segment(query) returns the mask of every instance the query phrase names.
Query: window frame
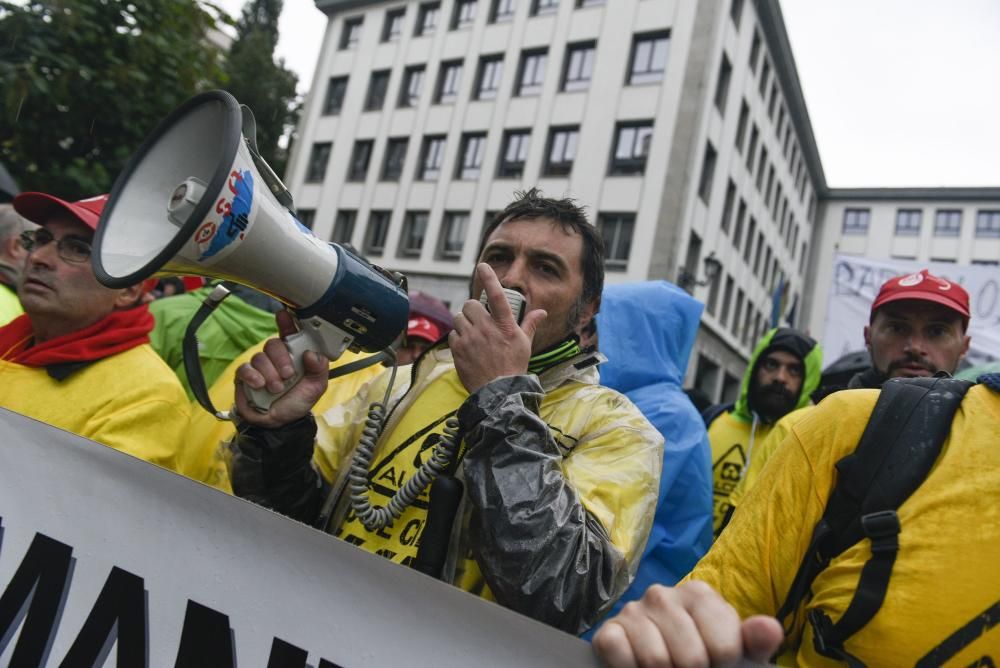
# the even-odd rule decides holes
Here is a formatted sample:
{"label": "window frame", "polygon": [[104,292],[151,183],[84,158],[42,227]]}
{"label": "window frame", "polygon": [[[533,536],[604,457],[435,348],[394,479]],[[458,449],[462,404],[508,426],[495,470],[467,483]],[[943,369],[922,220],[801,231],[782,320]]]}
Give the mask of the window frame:
{"label": "window frame", "polygon": [[[354,142],[347,170],[346,181],[351,182],[366,182],[371,163],[371,158],[374,147],[374,139],[359,139]],[[363,162],[363,168],[359,168],[359,162],[363,149],[365,152]]]}
{"label": "window frame", "polygon": [[[669,49],[672,33],[668,30],[634,34],[629,57],[626,85],[642,85],[659,83],[665,78],[667,67],[669,63]],[[640,48],[644,43],[652,43],[647,63],[648,69],[637,70],[636,66]],[[655,68],[656,42],[661,41],[665,42],[665,52],[662,70]],[[637,76],[643,76],[642,80],[637,80]]]}
{"label": "window frame", "polygon": [[[363,254],[371,256],[380,256],[384,253],[389,231],[391,224],[391,210],[388,209],[384,210],[370,210],[366,226],[363,244]],[[374,243],[380,239],[380,244]]]}
{"label": "window frame", "polygon": [[[592,81],[594,66],[596,59],[596,40],[590,40],[567,44],[562,77],[560,84],[560,92],[575,92],[589,90]],[[583,54],[579,69],[587,72],[587,78],[570,78],[574,64],[574,57],[579,54]]]}
{"label": "window frame", "polygon": [[[468,132],[462,134],[458,157],[456,161],[455,180],[470,181],[478,181],[481,177],[483,164],[485,160],[487,133],[483,132]],[[474,159],[472,163],[468,162],[471,148],[473,151],[472,155]]]}
{"label": "window frame", "polygon": [[404,171],[406,158],[408,153],[409,137],[391,137],[387,139],[382,162],[382,167],[380,173],[380,180],[393,182],[401,180]]}
{"label": "window frame", "polygon": [[[333,142],[328,141],[326,142],[314,142],[312,145],[306,167],[306,172],[304,180],[305,183],[322,183],[325,179],[327,169],[332,151]],[[321,155],[323,164],[320,169],[317,164],[320,158]]]}
{"label": "window frame", "polygon": [[[536,49],[527,49],[522,51],[520,56],[514,94],[517,97],[531,97],[541,95],[545,82],[545,75],[548,64],[548,48],[540,48]],[[525,77],[528,72],[532,62],[540,59],[540,65],[536,64],[532,69],[535,76],[530,83],[526,84]]]}
{"label": "window frame", "polygon": [[[327,88],[321,116],[333,116],[338,115],[342,112],[344,100],[346,99],[347,88],[349,81],[349,76],[346,75],[330,76],[327,83]],[[339,92],[339,96],[335,94]],[[332,103],[336,101],[335,105]]]}
{"label": "window frame", "polygon": [[[519,179],[523,178],[528,152],[530,148],[531,128],[515,128],[505,130],[503,136],[496,174],[496,179]],[[515,138],[518,142],[518,154],[523,156],[520,160],[512,161],[507,160],[510,151],[511,143]]]}
{"label": "window frame", "polygon": [[[628,121],[620,122],[615,125],[614,141],[610,158],[608,172],[608,176],[635,176],[644,174],[649,154],[649,148],[653,140],[654,120],[648,120]],[[620,157],[623,136],[630,131],[634,131],[631,141],[632,146],[627,158]],[[644,143],[646,151],[637,153],[637,148]]]}
{"label": "window frame", "polygon": [[[629,261],[635,233],[636,214],[632,212],[599,212],[597,219],[598,233],[604,242],[605,252],[604,266],[607,271],[627,271]],[[607,229],[612,224],[614,233],[610,239],[608,238]],[[627,235],[623,238],[623,231],[627,231]]]}
{"label": "window frame", "polygon": [[[362,110],[363,112],[374,111],[380,111],[384,109],[386,100],[388,96],[388,90],[391,77],[391,69],[372,70]],[[377,82],[384,82],[380,89]],[[376,97],[380,98],[376,102]]]}
{"label": "window frame", "polygon": [[[550,126],[546,142],[545,155],[542,175],[548,177],[563,177],[571,174],[578,150],[580,126],[575,125]],[[566,135],[567,140],[561,152],[563,158],[569,152],[573,153],[569,161],[564,160],[557,162],[553,162],[552,157],[557,139],[560,135]],[[566,150],[572,147],[571,151]]]}

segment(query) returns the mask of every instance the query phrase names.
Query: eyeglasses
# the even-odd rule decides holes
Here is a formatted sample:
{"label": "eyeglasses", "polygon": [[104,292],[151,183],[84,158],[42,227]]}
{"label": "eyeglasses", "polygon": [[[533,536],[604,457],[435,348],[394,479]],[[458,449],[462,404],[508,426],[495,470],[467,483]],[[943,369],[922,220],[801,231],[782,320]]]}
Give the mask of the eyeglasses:
{"label": "eyeglasses", "polygon": [[[71,236],[66,236],[57,240],[57,250],[59,257],[68,262],[75,263],[84,263],[89,261],[92,251],[91,244],[79,238]],[[43,227],[34,230],[24,231],[20,236],[20,242],[23,248],[30,253],[56,240],[52,233]]]}

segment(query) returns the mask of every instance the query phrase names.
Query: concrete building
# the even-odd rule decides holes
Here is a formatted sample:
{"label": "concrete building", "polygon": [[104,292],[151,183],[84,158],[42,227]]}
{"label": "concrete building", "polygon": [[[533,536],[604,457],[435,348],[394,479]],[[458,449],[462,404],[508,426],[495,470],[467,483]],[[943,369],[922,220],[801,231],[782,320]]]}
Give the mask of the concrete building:
{"label": "concrete building", "polygon": [[827,190],[777,1],[771,0],[315,0],[329,18],[319,62],[286,178],[300,211],[319,236],[353,244],[374,262],[407,273],[413,286],[437,295],[456,306],[467,297],[467,284],[484,221],[511,200],[514,191],[535,184],[551,195],[570,195],[585,204],[608,244],[607,281],[614,282],[661,278],[684,284],[707,305],[688,380],[714,398],[733,398],[754,340],[769,326],[775,288],[787,285],[787,307],[806,301],[803,289],[818,193]]}
{"label": "concrete building", "polygon": [[911,260],[921,263],[953,263],[957,265],[999,265],[1000,261],[1000,188],[867,188],[863,189],[830,189],[822,196],[814,236],[814,251],[809,265],[815,269],[810,275],[814,282],[805,321],[812,332],[822,332],[826,313],[827,287],[831,283],[835,254],[882,259]]}

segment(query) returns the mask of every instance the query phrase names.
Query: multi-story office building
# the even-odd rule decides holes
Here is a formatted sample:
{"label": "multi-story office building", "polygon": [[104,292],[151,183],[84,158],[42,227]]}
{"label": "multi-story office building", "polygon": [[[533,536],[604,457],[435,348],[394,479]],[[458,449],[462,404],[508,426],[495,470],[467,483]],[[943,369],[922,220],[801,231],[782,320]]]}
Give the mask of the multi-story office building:
{"label": "multi-story office building", "polygon": [[[464,300],[483,222],[512,199],[513,191],[537,184],[548,194],[573,196],[586,206],[606,241],[608,282],[662,278],[685,283],[707,306],[691,366],[694,382],[713,397],[734,394],[753,341],[768,326],[775,287],[787,284],[787,304],[801,300],[817,194],[826,187],[781,15],[775,0],[316,0],[329,19],[318,66],[287,177],[301,212],[319,236],[353,244],[373,261],[409,274],[411,284],[457,304]],[[706,278],[708,267],[722,268]]]}
{"label": "multi-story office building", "polygon": [[861,256],[876,259],[910,260],[919,263],[937,263],[997,266],[1000,262],[1000,188],[867,188],[863,189],[829,189],[822,198],[814,235],[815,243],[810,264],[814,269],[809,278],[815,280],[806,321],[813,332],[822,332],[826,313],[827,287],[831,283],[835,254]]}

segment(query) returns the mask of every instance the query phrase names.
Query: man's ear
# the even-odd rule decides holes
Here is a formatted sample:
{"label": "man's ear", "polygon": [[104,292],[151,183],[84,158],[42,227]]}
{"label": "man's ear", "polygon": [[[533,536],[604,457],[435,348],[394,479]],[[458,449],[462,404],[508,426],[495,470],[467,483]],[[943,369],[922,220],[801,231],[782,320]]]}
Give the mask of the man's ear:
{"label": "man's ear", "polygon": [[2,246],[2,252],[0,252],[0,256],[5,255],[14,259],[19,263],[24,258],[27,256],[27,252],[21,244],[19,236],[11,236],[4,240]]}
{"label": "man's ear", "polygon": [[122,310],[134,307],[139,301],[143,294],[143,284],[141,283],[117,291],[118,293],[114,302],[114,310]]}
{"label": "man's ear", "polygon": [[866,325],[863,330],[864,334],[864,339],[866,348],[868,349],[869,353],[871,353],[871,329],[870,325]]}
{"label": "man's ear", "polygon": [[963,340],[963,347],[959,359],[963,358],[967,355],[970,345],[971,340],[971,336],[967,335],[964,335]]}
{"label": "man's ear", "polygon": [[584,327],[595,317],[599,307],[599,304],[597,300],[591,300],[584,304],[580,312],[576,326],[575,332],[578,336]]}

